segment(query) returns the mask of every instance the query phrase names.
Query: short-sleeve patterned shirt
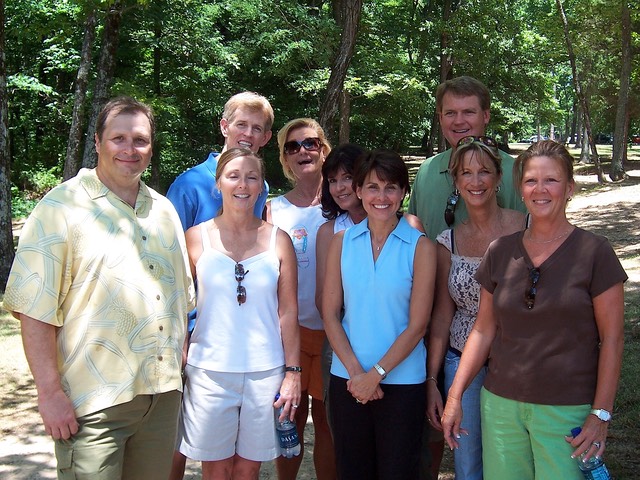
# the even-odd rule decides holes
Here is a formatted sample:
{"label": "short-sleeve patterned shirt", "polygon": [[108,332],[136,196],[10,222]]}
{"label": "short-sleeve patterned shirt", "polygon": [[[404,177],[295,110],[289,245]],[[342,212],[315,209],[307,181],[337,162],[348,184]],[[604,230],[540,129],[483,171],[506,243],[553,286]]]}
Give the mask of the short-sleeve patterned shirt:
{"label": "short-sleeve patterned shirt", "polygon": [[186,314],[193,307],[194,293],[184,238],[179,218],[170,202],[141,182],[134,209],[101,183],[94,170],[82,169],[76,177],[53,189],[36,207],[24,226],[5,292],[4,308],[15,313],[20,313],[57,327],[58,366],[64,391],[72,401],[78,417],[129,401],[139,394],[153,394],[181,389],[181,356],[186,327]]}

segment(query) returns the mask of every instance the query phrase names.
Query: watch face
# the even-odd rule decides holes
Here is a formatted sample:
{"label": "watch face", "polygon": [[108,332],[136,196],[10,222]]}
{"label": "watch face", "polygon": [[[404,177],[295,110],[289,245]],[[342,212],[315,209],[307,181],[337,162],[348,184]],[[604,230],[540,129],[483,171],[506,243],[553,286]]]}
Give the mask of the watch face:
{"label": "watch face", "polygon": [[595,410],[591,413],[593,413],[602,421],[610,421],[611,417],[611,415],[608,411],[601,409],[597,409],[599,410]]}

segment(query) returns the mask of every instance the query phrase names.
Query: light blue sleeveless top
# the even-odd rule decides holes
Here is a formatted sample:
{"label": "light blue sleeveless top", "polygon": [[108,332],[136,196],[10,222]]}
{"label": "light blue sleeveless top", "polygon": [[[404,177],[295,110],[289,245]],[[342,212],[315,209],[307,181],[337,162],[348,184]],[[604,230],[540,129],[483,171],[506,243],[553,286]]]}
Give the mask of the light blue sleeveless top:
{"label": "light blue sleeveless top", "polygon": [[[380,360],[397,338],[408,327],[410,298],[413,281],[413,261],[418,240],[423,234],[409,225],[403,217],[387,239],[374,264],[368,218],[346,230],[343,240],[341,263],[345,313],[342,324],[354,353],[366,372]],[[426,350],[424,342],[420,341],[408,357],[392,370],[382,384],[418,384],[426,381]],[[334,352],[331,373],[342,378],[349,378],[347,371]]]}

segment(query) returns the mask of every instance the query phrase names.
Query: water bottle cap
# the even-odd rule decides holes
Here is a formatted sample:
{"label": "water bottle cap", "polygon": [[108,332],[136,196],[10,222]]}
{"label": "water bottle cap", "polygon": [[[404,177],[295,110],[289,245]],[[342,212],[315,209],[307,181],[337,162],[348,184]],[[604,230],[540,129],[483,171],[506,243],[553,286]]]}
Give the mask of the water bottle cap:
{"label": "water bottle cap", "polygon": [[578,426],[578,427],[573,428],[571,431],[571,436],[574,437],[578,436],[581,432],[581,427]]}

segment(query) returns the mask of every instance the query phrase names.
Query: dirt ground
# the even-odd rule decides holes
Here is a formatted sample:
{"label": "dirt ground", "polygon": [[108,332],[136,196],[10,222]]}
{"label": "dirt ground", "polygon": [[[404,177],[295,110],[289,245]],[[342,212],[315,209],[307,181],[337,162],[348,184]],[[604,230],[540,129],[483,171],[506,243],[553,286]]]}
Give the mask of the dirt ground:
{"label": "dirt ground", "polygon": [[[28,369],[19,337],[18,323],[5,317],[0,320],[0,440],[0,478],[8,480],[56,479],[52,443],[44,434],[37,411],[35,388]],[[578,186],[575,198],[570,203],[568,209],[570,217],[575,224],[608,237],[616,250],[630,278],[625,287],[627,291],[637,293],[640,285],[640,164],[637,169],[630,171],[630,178],[618,184],[598,185],[594,175],[580,175],[576,177]],[[305,480],[315,478],[311,457],[313,446],[312,425],[307,426],[308,435],[305,440],[306,450],[301,471],[298,478]],[[449,480],[453,479],[450,456],[447,452],[439,480]],[[198,464],[194,462],[189,462],[185,479],[200,479]],[[277,479],[272,463],[263,465],[260,479]]]}

